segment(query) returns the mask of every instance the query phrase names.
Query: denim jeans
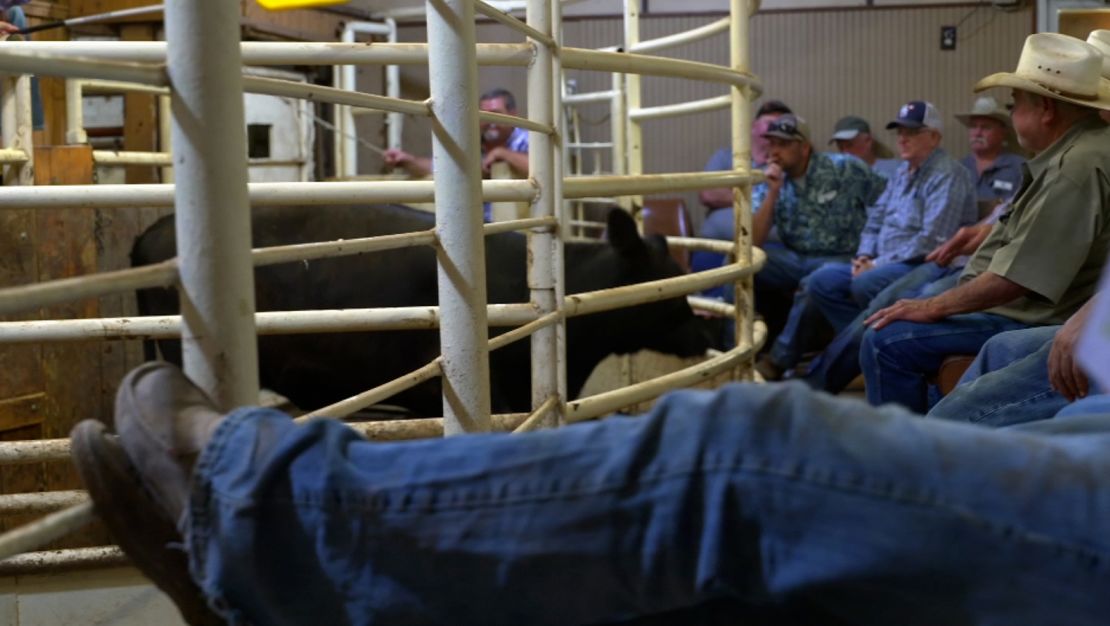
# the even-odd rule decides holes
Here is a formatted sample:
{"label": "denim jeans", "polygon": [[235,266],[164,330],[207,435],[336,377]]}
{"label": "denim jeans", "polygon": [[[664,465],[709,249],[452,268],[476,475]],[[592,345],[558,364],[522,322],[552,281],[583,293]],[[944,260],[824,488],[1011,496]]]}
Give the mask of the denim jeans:
{"label": "denim jeans", "polygon": [[788,314],[785,325],[775,340],[770,353],[771,358],[779,367],[790,368],[797,364],[805,350],[812,342],[820,323],[820,313],[812,301],[807,287],[810,275],[822,267],[832,263],[839,263],[846,260],[846,256],[813,256],[800,254],[780,244],[768,244],[763,248],[767,255],[767,261],[763,268],[755,277],[755,287],[761,291],[777,291],[793,294],[793,303]]}
{"label": "denim jeans", "polygon": [[[789,294],[795,299],[785,322],[785,326],[772,346],[772,359],[782,367],[791,367],[796,364],[801,354],[812,338],[812,333],[820,320],[818,311],[810,304],[803,288],[799,289],[807,275],[826,263],[845,261],[846,256],[812,256],[799,253],[780,243],[767,243],[762,247],[767,256],[765,266],[754,276],[754,286],[757,293],[778,292]],[[708,254],[692,256],[691,267],[693,272],[720,266],[723,256]],[[730,303],[735,299],[731,286],[710,288],[702,293],[708,297],[716,297]],[[734,346],[734,321],[728,320],[725,325],[721,346],[727,349]],[[756,307],[760,310],[760,302],[757,296]]]}
{"label": "denim jeans", "polygon": [[198,460],[185,534],[193,575],[211,601],[237,624],[586,624],[652,614],[725,596],[755,603],[806,601],[849,623],[910,626],[1103,624],[1110,611],[1110,548],[1105,521],[1110,518],[1110,416],[1080,423],[1088,437],[1056,437],[921,418],[894,406],[879,407],[813,392],[799,383],[729,386],[715,392],[672,392],[645,417],[612,419],[523,435],[495,434],[373,444],[334,420],[298,425],[272,409],[240,409],[222,423]]}
{"label": "denim jeans", "polygon": [[[1043,326],[1001,333],[988,340],[962,378],[959,385],[928,412],[929,417],[977,423],[996,427],[1050,419],[1069,406],[1069,401],[1053,390],[1049,383],[1048,360],[1054,337],[1061,326]],[[1100,390],[1092,383],[1090,394],[1097,394]]]}
{"label": "denim jeans", "polygon": [[860,364],[864,374],[868,401],[875,405],[891,402],[898,403],[916,413],[924,413],[929,409],[927,377],[937,372],[945,356],[976,354],[989,338],[1003,332],[1027,327],[1023,323],[998,315],[986,313],[972,313],[954,316],[932,323],[920,323],[905,321],[896,321],[879,330],[872,329],[865,332],[860,350]]}
{"label": "denim jeans", "polygon": [[838,333],[848,326],[871,302],[886,287],[912,271],[920,264],[894,263],[876,267],[855,277],[852,276],[851,264],[837,263],[824,265],[810,276],[807,283],[811,298],[819,311]]}
{"label": "denim jeans", "polygon": [[847,326],[839,332],[821,354],[810,363],[810,367],[803,380],[815,389],[838,393],[853,381],[861,372],[859,356],[864,333],[867,329],[863,321],[877,311],[905,298],[931,297],[955,286],[958,276],[958,270],[941,267],[933,263],[926,263],[919,266],[890,285],[873,298],[869,306]]}

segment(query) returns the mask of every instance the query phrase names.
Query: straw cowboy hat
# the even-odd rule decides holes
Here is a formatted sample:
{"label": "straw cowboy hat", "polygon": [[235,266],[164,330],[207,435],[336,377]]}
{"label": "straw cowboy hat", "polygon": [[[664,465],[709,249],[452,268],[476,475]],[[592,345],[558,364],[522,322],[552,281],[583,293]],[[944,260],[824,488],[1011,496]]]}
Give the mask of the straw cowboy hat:
{"label": "straw cowboy hat", "polygon": [[1103,61],[1102,76],[1106,79],[1110,79],[1110,30],[1104,29],[1092,31],[1086,42],[1098,49],[1103,54]]}
{"label": "straw cowboy hat", "polygon": [[1095,46],[1070,36],[1053,33],[1038,33],[1027,37],[1016,69],[1013,73],[1005,72],[993,74],[982,79],[974,86],[976,92],[995,87],[1009,87],[1082,106],[1110,111],[1110,77],[1104,76],[1104,57]]}
{"label": "straw cowboy hat", "polygon": [[965,126],[970,125],[972,117],[984,117],[996,120],[1008,128],[1011,122],[1009,112],[1002,106],[992,96],[981,96],[975,100],[971,111],[964,113],[955,114],[955,118]]}

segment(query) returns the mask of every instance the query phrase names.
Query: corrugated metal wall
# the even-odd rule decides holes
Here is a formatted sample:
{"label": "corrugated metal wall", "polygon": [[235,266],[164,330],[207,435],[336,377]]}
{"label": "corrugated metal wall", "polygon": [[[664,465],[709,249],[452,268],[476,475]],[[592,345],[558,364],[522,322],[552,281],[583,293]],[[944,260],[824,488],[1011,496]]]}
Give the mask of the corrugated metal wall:
{"label": "corrugated metal wall", "polygon": [[[1014,68],[1024,38],[1032,31],[1032,9],[1009,13],[986,6],[947,7],[760,13],[751,22],[753,69],[763,78],[766,95],[783,99],[811,122],[815,142],[823,146],[837,117],[854,112],[870,120],[880,138],[891,144],[882,126],[906,100],[921,98],[933,101],[945,116],[945,148],[958,157],[966,152],[965,134],[952,115],[970,106],[974,81],[989,73]],[[727,142],[727,113],[722,111],[672,120],[651,121],[645,124],[646,172],[700,170],[711,153]],[[622,42],[622,21],[616,17],[566,20],[563,39],[568,46],[595,48]],[[723,87],[675,79],[645,78],[643,104],[649,106],[724,94]],[[663,17],[644,18],[642,38],[647,39],[685,30],[713,21],[720,16]],[[726,38],[719,36],[713,40],[672,49],[668,56],[727,64]],[[524,111],[525,73],[521,69],[485,68],[479,72],[482,90],[502,85],[517,93]],[[604,140],[608,134],[608,108],[602,104],[581,109],[590,140]],[[429,150],[430,141],[427,126],[415,120],[406,125],[405,144],[420,153]],[[407,97],[426,97],[428,81],[424,70],[408,68],[403,73]],[[610,88],[610,76],[595,73],[570,72],[582,92]],[[478,36],[484,42],[520,41],[517,36],[498,24],[482,24]],[[957,51],[939,50],[940,26],[959,24]],[[424,28],[408,25],[401,30],[402,41],[424,41]],[[379,166],[367,153],[364,172]]]}

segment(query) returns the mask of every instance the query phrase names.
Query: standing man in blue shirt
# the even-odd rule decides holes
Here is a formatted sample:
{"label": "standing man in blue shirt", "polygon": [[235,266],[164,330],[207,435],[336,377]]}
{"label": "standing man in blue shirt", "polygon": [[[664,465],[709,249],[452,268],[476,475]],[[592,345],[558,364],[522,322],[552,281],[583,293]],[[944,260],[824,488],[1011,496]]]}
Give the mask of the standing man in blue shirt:
{"label": "standing man in blue shirt", "polygon": [[980,205],[980,213],[985,214],[999,204],[1012,198],[1020,187],[1022,179],[1022,165],[1025,159],[1004,149],[1010,125],[1009,113],[991,96],[982,96],[975,101],[971,111],[954,116],[968,129],[970,153],[959,162],[971,172],[975,180],[977,200]]}
{"label": "standing man in blue shirt", "polygon": [[[527,177],[529,168],[528,153],[528,131],[522,128],[499,124],[482,122],[480,127],[481,137],[482,167],[487,176],[493,163],[501,161],[507,163],[516,177]],[[402,167],[413,177],[423,177],[432,173],[432,158],[417,156],[400,149],[389,149],[382,153],[386,166],[391,168]],[[481,111],[513,115],[517,114],[516,102],[512,93],[501,87],[482,94],[478,105]],[[484,219],[490,221],[490,203],[483,203]]]}
{"label": "standing man in blue shirt", "polygon": [[850,263],[830,264],[815,272],[808,282],[808,288],[817,307],[837,332],[849,325],[880,291],[921,264],[927,255],[954,235],[961,226],[973,224],[977,218],[974,184],[969,172],[940,148],[942,123],[938,110],[927,101],[911,101],[901,108],[897,117],[886,126],[897,131],[899,154],[904,161],[882,196],[872,209],[855,257]]}

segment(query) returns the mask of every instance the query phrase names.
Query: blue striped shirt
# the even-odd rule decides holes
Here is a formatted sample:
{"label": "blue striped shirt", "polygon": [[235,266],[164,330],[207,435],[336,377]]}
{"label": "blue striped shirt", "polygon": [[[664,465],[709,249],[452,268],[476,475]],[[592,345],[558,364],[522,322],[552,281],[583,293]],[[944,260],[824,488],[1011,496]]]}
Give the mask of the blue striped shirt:
{"label": "blue striped shirt", "polygon": [[976,223],[978,217],[975,184],[967,169],[938,147],[915,172],[910,173],[908,162],[903,162],[879,199],[870,210],[866,225],[862,232],[857,255],[871,257],[876,265],[919,260],[952,236],[960,226]]}

